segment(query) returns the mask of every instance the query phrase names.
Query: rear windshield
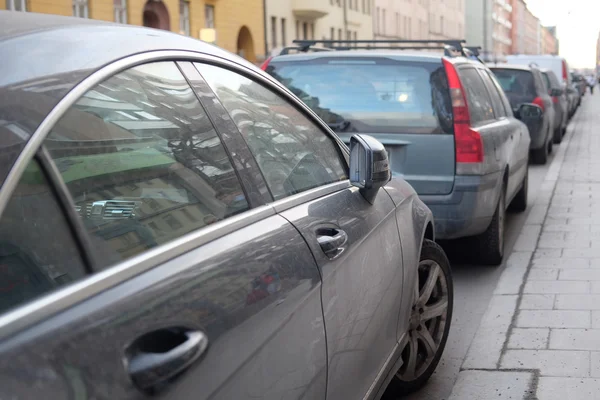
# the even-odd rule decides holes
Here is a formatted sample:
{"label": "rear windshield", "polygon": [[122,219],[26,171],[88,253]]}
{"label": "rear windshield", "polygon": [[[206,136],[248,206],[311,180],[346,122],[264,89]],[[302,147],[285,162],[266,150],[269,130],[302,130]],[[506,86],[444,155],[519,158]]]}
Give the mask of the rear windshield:
{"label": "rear windshield", "polygon": [[266,70],[299,97],[336,131],[342,132],[397,133],[452,133],[453,126],[452,111],[446,76],[441,62],[437,63],[397,61],[385,58],[340,58],[336,57],[294,62],[272,62]]}
{"label": "rear windshield", "polygon": [[504,69],[494,68],[492,70],[496,76],[503,90],[507,93],[525,95],[534,95],[536,92],[534,80],[532,73],[530,71],[513,69]]}

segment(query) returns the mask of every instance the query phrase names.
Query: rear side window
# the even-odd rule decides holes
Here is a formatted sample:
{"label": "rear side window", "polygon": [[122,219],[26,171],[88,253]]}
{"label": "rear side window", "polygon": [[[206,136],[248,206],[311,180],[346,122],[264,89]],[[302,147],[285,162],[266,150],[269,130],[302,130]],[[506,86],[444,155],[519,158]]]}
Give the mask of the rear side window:
{"label": "rear side window", "polygon": [[299,97],[335,130],[339,132],[395,133],[437,134],[453,132],[452,110],[447,81],[441,62],[416,62],[400,61],[384,58],[368,58],[320,58],[308,61],[288,62],[272,62],[267,71]]}
{"label": "rear side window", "polygon": [[531,71],[515,69],[510,69],[494,68],[493,71],[502,88],[506,93],[522,95],[536,95],[536,88]]}
{"label": "rear side window", "polygon": [[58,168],[89,234],[95,254],[103,267],[137,255],[250,208],[243,190],[221,141],[203,108],[174,62],[159,62],[139,66],[115,75],[87,92],[66,112],[53,129],[45,144]]}
{"label": "rear side window", "polygon": [[548,90],[553,86],[547,73],[542,73],[544,79],[544,83],[545,83]]}
{"label": "rear side window", "polygon": [[33,159],[25,170],[5,209],[0,222],[0,313],[7,311],[70,283],[84,278],[86,274],[84,266],[61,208],[38,162]]}
{"label": "rear side window", "polygon": [[507,115],[499,93],[497,89],[491,80],[488,72],[484,70],[480,70],[481,76],[488,91],[493,104],[494,112],[496,118],[506,117]]}
{"label": "rear side window", "polygon": [[459,73],[463,88],[465,89],[472,124],[476,124],[494,119],[494,113],[491,99],[481,77],[475,68],[459,68]]}
{"label": "rear side window", "polygon": [[549,88],[546,84],[543,77],[542,78],[542,74],[539,70],[536,70],[532,71],[537,92],[537,94],[546,93],[547,93]]}

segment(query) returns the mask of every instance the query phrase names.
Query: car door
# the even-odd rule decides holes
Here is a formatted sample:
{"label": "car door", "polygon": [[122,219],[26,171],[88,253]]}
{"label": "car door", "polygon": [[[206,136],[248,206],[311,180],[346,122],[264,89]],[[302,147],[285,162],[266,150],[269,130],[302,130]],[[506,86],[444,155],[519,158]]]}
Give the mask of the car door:
{"label": "car door", "polygon": [[[162,399],[325,399],[327,369],[325,333],[321,305],[320,272],[304,239],[286,219],[247,193],[256,193],[247,170],[258,170],[254,161],[222,143],[242,140],[231,131],[225,140],[209,116],[174,62],[149,62],[122,71],[123,59],[111,78],[88,85],[85,94],[62,104],[57,121],[21,177],[0,220],[1,291],[0,296],[0,399],[139,399],[151,397]],[[139,55],[130,62],[140,64]],[[161,59],[165,54],[147,55]]]}
{"label": "car door", "polygon": [[[294,104],[280,92],[275,92],[261,84],[259,78],[250,79],[230,70],[210,65],[197,65],[199,71],[236,122],[256,158],[275,200],[273,208],[296,227],[310,247],[320,270],[323,282],[322,297],[328,348],[328,399],[364,398],[389,362],[398,340],[397,327],[402,293],[403,277],[402,250],[395,218],[395,206],[387,192],[381,191],[372,204],[366,201],[355,187],[350,186],[347,175],[347,165],[338,145],[320,126],[300,112],[300,103]],[[276,138],[265,147],[264,139],[269,136]]]}
{"label": "car door", "polygon": [[491,74],[487,69],[479,69],[480,74],[486,88],[490,96],[496,120],[500,122],[498,129],[501,129],[503,136],[508,136],[507,141],[508,145],[505,148],[506,153],[503,157],[508,160],[509,172],[506,195],[508,200],[512,199],[517,192],[522,181],[525,175],[527,164],[527,159],[522,157],[519,148],[522,141],[522,132],[519,125],[515,121],[508,118],[508,115],[497,88],[493,82]]}

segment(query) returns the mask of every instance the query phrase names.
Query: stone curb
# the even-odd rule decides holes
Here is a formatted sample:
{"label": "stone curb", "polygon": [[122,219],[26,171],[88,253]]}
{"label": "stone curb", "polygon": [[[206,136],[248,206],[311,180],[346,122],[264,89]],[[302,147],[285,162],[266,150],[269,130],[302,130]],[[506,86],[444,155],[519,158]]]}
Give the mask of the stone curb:
{"label": "stone curb", "polygon": [[[533,255],[536,250],[541,232],[566,154],[572,138],[580,121],[581,109],[578,114],[570,123],[565,136],[546,174],[535,201],[529,209],[527,218],[509,257],[506,261],[506,266],[498,281],[493,295],[480,323],[476,334],[469,348],[449,400],[469,399],[470,400],[495,398],[500,399],[537,398],[531,388],[538,378],[537,372],[529,370],[499,370],[501,359],[504,354],[522,294],[522,289],[528,275]],[[513,383],[508,391],[505,386],[508,378]]]}

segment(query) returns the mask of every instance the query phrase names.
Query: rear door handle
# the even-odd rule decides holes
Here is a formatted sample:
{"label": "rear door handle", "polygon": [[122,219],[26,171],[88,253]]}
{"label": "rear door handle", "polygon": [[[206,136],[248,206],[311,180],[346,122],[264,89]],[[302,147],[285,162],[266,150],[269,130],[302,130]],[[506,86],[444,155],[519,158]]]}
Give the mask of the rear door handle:
{"label": "rear door handle", "polygon": [[157,330],[143,335],[136,340],[127,348],[126,353],[127,370],[134,384],[143,391],[152,390],[159,386],[191,366],[205,351],[208,345],[208,340],[204,332],[175,327]]}
{"label": "rear door handle", "polygon": [[347,234],[342,230],[335,228],[321,228],[317,230],[317,240],[321,248],[326,255],[331,259],[336,258],[344,251],[344,247],[348,240]]}

